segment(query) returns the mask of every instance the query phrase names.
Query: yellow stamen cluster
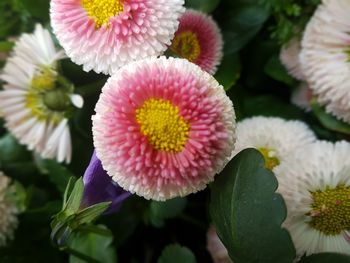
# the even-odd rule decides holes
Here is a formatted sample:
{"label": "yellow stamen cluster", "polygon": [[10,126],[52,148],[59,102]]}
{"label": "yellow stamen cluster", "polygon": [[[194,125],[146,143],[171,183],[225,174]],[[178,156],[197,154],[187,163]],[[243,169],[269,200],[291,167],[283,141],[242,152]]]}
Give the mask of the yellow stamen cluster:
{"label": "yellow stamen cluster", "polygon": [[108,24],[110,18],[115,16],[124,11],[124,7],[120,0],[82,0],[82,3],[81,1],[83,7],[86,11],[89,17],[90,17],[95,20],[96,28],[99,28],[105,24]]}
{"label": "yellow stamen cluster", "polygon": [[348,60],[346,61],[350,62],[350,46],[346,51],[346,52],[348,56]]}
{"label": "yellow stamen cluster", "polygon": [[[49,68],[43,68],[36,73],[32,80],[26,96],[26,107],[30,109],[33,115],[41,121],[49,120],[55,123],[59,123],[63,117],[63,113],[57,111],[50,106],[47,102],[47,98],[46,98],[48,94],[55,93],[54,102],[62,101],[62,99],[56,94],[58,89],[56,89],[57,76],[57,72]],[[64,99],[63,103],[67,104],[67,99]]]}
{"label": "yellow stamen cluster", "polygon": [[181,57],[193,62],[200,56],[201,49],[200,44],[198,38],[195,33],[188,31],[176,35],[173,41],[171,46],[171,50]]}
{"label": "yellow stamen cluster", "polygon": [[49,90],[54,88],[56,80],[56,73],[52,70],[49,68],[42,68],[39,73],[36,74],[32,79],[31,83],[31,87],[34,87],[36,90],[41,91]]}
{"label": "yellow stamen cluster", "polygon": [[271,170],[280,164],[280,162],[278,158],[277,158],[274,150],[272,149],[262,148],[260,148],[258,149],[263,156],[265,161],[265,167],[270,170]]}
{"label": "yellow stamen cluster", "polygon": [[350,230],[350,188],[343,185],[341,185],[333,189],[327,188],[326,190],[320,191],[311,192],[313,199],[312,210],[308,214],[312,219],[309,223],[311,227],[315,229],[320,231],[326,235],[336,235],[340,234],[343,230]]}
{"label": "yellow stamen cluster", "polygon": [[140,126],[142,134],[146,136],[153,147],[158,150],[169,152],[181,152],[188,138],[190,127],[184,118],[179,115],[179,109],[170,102],[162,99],[149,99],[144,102],[143,106],[136,110],[136,119]]}

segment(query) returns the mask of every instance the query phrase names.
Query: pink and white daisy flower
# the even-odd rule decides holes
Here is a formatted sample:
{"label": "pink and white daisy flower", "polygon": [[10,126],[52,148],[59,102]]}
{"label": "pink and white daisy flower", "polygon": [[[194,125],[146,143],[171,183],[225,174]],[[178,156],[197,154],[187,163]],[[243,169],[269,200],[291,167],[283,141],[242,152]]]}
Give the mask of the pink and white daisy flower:
{"label": "pink and white daisy flower", "polygon": [[350,1],[346,0],[340,0],[336,1],[330,0],[323,0],[317,9],[306,28],[302,42],[302,51],[300,56],[300,60],[305,77],[311,88],[317,97],[319,103],[325,106],[327,111],[343,121],[350,123],[350,36],[349,32],[350,24]]}
{"label": "pink and white daisy flower", "polygon": [[75,0],[51,0],[51,23],[55,33],[61,44],[72,61],[82,66],[85,71],[93,70],[99,73],[111,74],[122,66],[130,62],[152,56],[156,56],[162,54],[170,44],[179,24],[178,19],[183,11],[184,0],[83,0],[79,1]]}
{"label": "pink and white daisy flower", "polygon": [[299,58],[301,50],[301,41],[298,37],[294,37],[296,38],[291,39],[288,43],[283,46],[280,52],[280,60],[281,62],[285,67],[290,75],[296,79],[301,81],[305,80],[305,77],[301,68],[300,62]]}
{"label": "pink and white daisy flower", "polygon": [[206,71],[211,74],[215,74],[223,56],[223,40],[220,29],[215,21],[209,16],[201,12],[193,10],[187,10],[180,19],[180,23],[179,28],[175,35],[174,39],[170,48],[175,54],[196,64]]}
{"label": "pink and white daisy flower", "polygon": [[304,110],[307,112],[311,111],[311,101],[313,98],[313,93],[309,86],[306,82],[303,82],[293,90],[291,98],[291,102],[295,105]]}
{"label": "pink and white daisy flower", "polygon": [[223,169],[230,159],[234,148],[235,136],[235,114],[232,103],[225,93],[223,88],[211,75],[184,59],[160,57],[162,58],[150,58],[137,62],[132,63],[122,68],[111,77],[103,88],[102,93],[95,109],[96,113],[93,117],[93,135],[97,156],[101,161],[104,168],[115,181],[126,190],[149,199],[160,200],[170,199],[177,196],[184,196],[204,189],[209,182],[213,181],[215,175]]}

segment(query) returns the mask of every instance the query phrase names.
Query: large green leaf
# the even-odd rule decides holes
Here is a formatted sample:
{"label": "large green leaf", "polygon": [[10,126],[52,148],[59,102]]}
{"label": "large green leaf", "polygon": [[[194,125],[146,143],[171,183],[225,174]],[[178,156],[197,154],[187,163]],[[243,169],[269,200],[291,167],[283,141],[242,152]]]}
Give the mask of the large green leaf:
{"label": "large green leaf", "polygon": [[215,77],[221,85],[223,85],[226,91],[230,89],[236,82],[239,78],[240,76],[241,66],[238,54],[237,53],[233,53],[233,54],[224,55],[223,60],[221,64],[218,69],[217,74],[216,72]]}
{"label": "large green leaf", "polygon": [[350,263],[350,256],[332,253],[320,253],[322,254],[317,254],[307,257],[298,262],[303,263]]}
{"label": "large green leaf", "polygon": [[223,11],[224,13],[220,16],[225,18],[220,21],[222,29],[225,42],[225,54],[235,53],[243,47],[259,32],[263,25],[270,15],[268,10],[263,6],[258,4],[257,1],[236,0],[234,1],[229,1],[230,7]]}
{"label": "large green leaf", "polygon": [[65,191],[67,185],[70,178],[75,176],[74,175],[74,174],[64,166],[60,164],[53,160],[45,160],[41,158],[38,156],[36,156],[36,163],[38,167],[43,174],[47,174],[51,182],[55,184],[58,190],[62,193]]}
{"label": "large green leaf", "polygon": [[38,18],[44,23],[49,22],[49,5],[50,1],[48,0],[37,0],[34,2],[31,0],[20,0],[22,3],[24,7],[33,17]]}
{"label": "large green leaf", "polygon": [[326,112],[324,107],[323,107],[318,104],[316,99],[313,99],[311,103],[312,109],[314,113],[322,125],[328,129],[334,131],[339,132],[345,134],[350,134],[350,125],[340,120],[339,120],[334,116]]}
{"label": "large green leaf", "polygon": [[[100,235],[95,233],[81,232],[77,232],[70,237],[69,244],[70,248],[101,263],[116,263],[117,261],[116,252],[112,244],[113,240],[113,236]],[[86,263],[87,261],[81,259],[75,256],[71,255],[69,259],[69,263]],[[103,229],[107,228],[103,226],[98,226]]]}
{"label": "large green leaf", "polygon": [[296,82],[288,73],[285,68],[282,64],[280,60],[278,55],[273,55],[268,61],[264,69],[265,73],[271,77],[276,80],[284,83],[290,86],[293,86]]}
{"label": "large green leaf", "polygon": [[31,157],[31,155],[29,151],[27,151],[25,146],[19,144],[19,142],[12,136],[13,135],[7,134],[0,139],[0,161],[3,165],[7,165],[10,163],[16,163],[29,160]]}
{"label": "large green leaf", "polygon": [[276,96],[266,95],[262,96],[250,97],[246,97],[244,101],[243,100],[243,105],[244,109],[243,109],[245,117],[249,117],[259,115],[264,116],[268,116],[281,117],[287,119],[302,119],[305,113],[300,109],[293,105],[292,105]]}
{"label": "large green leaf", "polygon": [[192,8],[198,10],[208,13],[210,13],[215,10],[218,5],[220,2],[220,0],[186,0],[185,3],[186,1],[185,5],[189,8]]}
{"label": "large green leaf", "polygon": [[289,234],[286,230],[281,228],[281,225],[285,219],[286,215],[286,208],[283,200],[280,195],[275,193],[278,185],[276,178],[271,171],[265,169],[264,158],[256,149],[246,149],[233,159],[213,184],[210,207],[211,216],[216,227],[219,235],[229,252],[231,258],[237,263],[256,263],[266,262],[291,263],[295,257],[295,250]]}
{"label": "large green leaf", "polygon": [[165,248],[157,262],[158,263],[196,263],[196,260],[194,255],[189,249],[185,247],[180,247],[182,246],[175,244],[177,245],[170,245]]}
{"label": "large green leaf", "polygon": [[186,207],[187,201],[185,198],[175,198],[162,202],[152,201],[149,209],[147,212],[147,216],[152,224],[157,227],[162,227],[164,224],[164,220],[168,219],[173,218],[181,214],[185,207]]}

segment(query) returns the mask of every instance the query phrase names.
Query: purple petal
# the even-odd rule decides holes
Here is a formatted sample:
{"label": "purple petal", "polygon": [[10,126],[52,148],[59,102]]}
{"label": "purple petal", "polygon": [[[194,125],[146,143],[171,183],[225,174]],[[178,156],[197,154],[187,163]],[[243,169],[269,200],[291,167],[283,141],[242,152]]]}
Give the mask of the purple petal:
{"label": "purple petal", "polygon": [[132,194],[122,189],[118,184],[113,181],[103,168],[101,162],[97,157],[95,151],[94,152],[90,162],[86,170],[83,178],[84,184],[84,195],[82,205],[86,207],[99,203],[109,201],[113,201],[106,213],[112,213],[118,211],[125,199],[126,199]]}

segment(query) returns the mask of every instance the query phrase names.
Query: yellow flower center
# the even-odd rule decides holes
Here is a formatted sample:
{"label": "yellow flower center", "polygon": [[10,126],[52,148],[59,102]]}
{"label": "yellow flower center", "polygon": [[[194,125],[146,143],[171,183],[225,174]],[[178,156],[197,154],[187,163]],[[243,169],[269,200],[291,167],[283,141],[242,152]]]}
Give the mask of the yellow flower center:
{"label": "yellow flower center", "polygon": [[340,234],[343,230],[350,230],[350,188],[343,185],[341,185],[333,189],[327,188],[326,190],[322,191],[311,192],[313,199],[312,210],[307,214],[313,218],[309,223],[311,227],[315,229],[320,231],[326,235],[336,235]]}
{"label": "yellow flower center", "polygon": [[258,149],[263,156],[265,161],[265,167],[270,170],[271,170],[280,164],[280,162],[278,158],[276,156],[276,151],[272,149],[264,148],[260,148]]}
{"label": "yellow flower center", "polygon": [[30,109],[33,115],[42,121],[50,120],[55,123],[59,123],[62,119],[66,110],[67,110],[70,105],[69,92],[66,87],[57,87],[57,72],[47,67],[43,67],[32,79],[28,92],[26,96],[26,107]]}
{"label": "yellow flower center", "polygon": [[197,36],[193,32],[187,31],[179,34],[175,36],[175,37],[170,48],[171,50],[181,57],[193,62],[200,56],[201,49],[199,41]]}
{"label": "yellow flower center", "polygon": [[188,138],[190,127],[184,118],[179,115],[179,109],[170,102],[162,99],[150,99],[145,101],[143,105],[136,110],[136,119],[141,129],[142,134],[147,137],[151,145],[157,150],[169,152],[181,152]]}
{"label": "yellow flower center", "polygon": [[82,0],[81,4],[86,11],[89,17],[90,17],[95,20],[96,28],[100,28],[103,24],[108,24],[110,18],[115,16],[122,12],[123,12],[124,8],[123,3],[122,5],[121,0]]}

